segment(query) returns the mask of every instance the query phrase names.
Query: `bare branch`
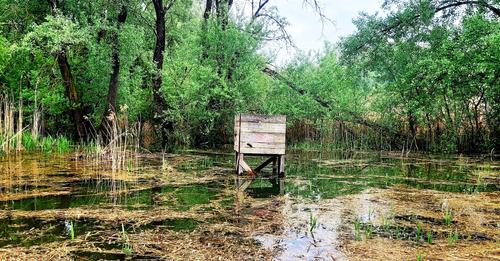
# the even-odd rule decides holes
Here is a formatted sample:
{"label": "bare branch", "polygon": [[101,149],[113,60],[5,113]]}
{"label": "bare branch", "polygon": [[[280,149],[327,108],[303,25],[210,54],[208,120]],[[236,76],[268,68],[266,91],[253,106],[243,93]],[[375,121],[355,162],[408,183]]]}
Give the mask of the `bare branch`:
{"label": "bare branch", "polygon": [[[254,19],[260,16],[260,13],[262,10],[266,5],[269,1],[270,0],[263,0],[265,1],[259,0],[259,3],[257,8],[255,12],[253,12],[253,19]],[[252,2],[252,10],[253,8],[253,0]]]}
{"label": "bare branch", "polygon": [[317,0],[304,0],[304,4],[312,8],[315,13],[319,16],[320,20],[324,27],[324,24],[329,23],[332,25],[334,25],[335,24],[333,20],[331,18],[327,17],[323,10],[319,1]]}

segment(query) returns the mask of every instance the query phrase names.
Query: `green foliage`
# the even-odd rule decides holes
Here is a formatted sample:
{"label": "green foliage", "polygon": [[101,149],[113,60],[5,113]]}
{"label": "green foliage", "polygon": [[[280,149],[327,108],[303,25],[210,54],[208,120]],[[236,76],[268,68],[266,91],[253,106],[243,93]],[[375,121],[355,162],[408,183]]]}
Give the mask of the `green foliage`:
{"label": "green foliage", "polygon": [[452,6],[445,10],[448,16],[439,20],[435,12],[436,6],[445,5],[444,1],[389,1],[388,8],[397,6],[397,11],[390,13],[385,17],[363,15],[355,23],[359,31],[341,42],[342,59],[345,64],[357,64],[362,73],[373,73],[379,85],[373,90],[376,94],[371,110],[377,112],[383,125],[391,125],[400,130],[407,129],[407,139],[413,139],[421,149],[449,152],[464,151],[482,151],[491,149],[499,146],[493,134],[499,127],[493,112],[498,116],[497,104],[485,110],[487,104],[495,104],[499,84],[497,74],[499,63],[498,48],[493,47],[492,43],[499,44],[500,23],[481,10],[460,16]]}
{"label": "green foliage", "polygon": [[[113,46],[117,41],[120,61],[116,110],[127,108],[130,122],[140,121],[149,123],[152,140],[159,134],[155,104],[151,89],[153,75],[162,75],[161,95],[167,102],[162,120],[171,123],[170,146],[217,146],[232,143],[232,119],[236,112],[287,114],[288,140],[299,148],[322,149],[404,149],[450,152],[499,150],[500,78],[500,23],[496,14],[485,3],[496,5],[494,1],[475,1],[436,12],[447,0],[413,1],[393,0],[385,2],[383,16],[362,14],[355,20],[356,32],[336,44],[326,44],[323,50],[311,55],[300,55],[277,71],[283,79],[274,79],[263,71],[271,60],[261,52],[268,39],[283,39],[275,23],[288,24],[275,7],[266,6],[261,17],[233,17],[223,8],[205,18],[198,11],[198,3],[190,0],[176,0],[166,16],[166,46],[163,71],[158,72],[152,58],[156,36],[150,25],[155,25],[156,15],[152,6],[139,1],[127,1],[128,17],[122,26],[117,25],[117,16],[124,2],[94,1],[59,1],[58,10],[52,11],[47,1],[0,1],[0,95],[7,94],[15,100],[23,99],[24,121],[30,125],[34,111],[42,112],[45,138],[34,139],[24,134],[21,141],[26,150],[37,149],[62,153],[71,149],[70,139],[75,137],[74,111],[79,108],[87,121],[85,127],[92,131],[98,128],[108,105],[107,97],[111,79]],[[56,58],[62,55],[67,58],[79,101],[71,102]],[[163,149],[153,141],[150,149]],[[102,149],[90,143],[89,151]]]}
{"label": "green foliage", "polygon": [[38,25],[34,26],[31,32],[27,33],[23,40],[23,46],[30,49],[36,49],[40,48],[45,51],[51,54],[57,54],[65,51],[69,48],[75,46],[87,44],[89,36],[88,32],[80,27],[77,23],[62,15],[59,14],[55,16],[50,15],[46,17],[46,21]]}
{"label": "green foliage", "polygon": [[401,229],[398,224],[397,226],[396,224],[396,228],[395,235],[396,239],[399,240],[401,235]]}
{"label": "green foliage", "polygon": [[9,44],[6,38],[0,35],[0,77],[2,77],[4,71],[7,66],[9,66],[10,61],[11,57],[11,49]]}

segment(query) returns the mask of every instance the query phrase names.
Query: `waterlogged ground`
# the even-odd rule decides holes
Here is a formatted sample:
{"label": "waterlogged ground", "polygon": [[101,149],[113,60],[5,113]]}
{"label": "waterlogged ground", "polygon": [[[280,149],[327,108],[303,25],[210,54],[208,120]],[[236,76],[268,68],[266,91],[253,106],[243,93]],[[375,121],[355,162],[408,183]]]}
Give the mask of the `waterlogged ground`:
{"label": "waterlogged ground", "polygon": [[[434,156],[412,155],[405,157],[390,153],[289,151],[284,184],[268,177],[255,180],[245,192],[238,192],[234,185],[241,183],[233,173],[233,153],[189,152],[165,155],[149,154],[128,160],[122,171],[112,171],[108,161],[90,159],[77,154],[61,155],[19,155],[0,158],[0,259],[58,259],[99,260],[103,259],[244,260],[418,260],[496,260],[500,259],[500,158],[493,156]],[[256,159],[251,161],[252,166],[259,164]]]}

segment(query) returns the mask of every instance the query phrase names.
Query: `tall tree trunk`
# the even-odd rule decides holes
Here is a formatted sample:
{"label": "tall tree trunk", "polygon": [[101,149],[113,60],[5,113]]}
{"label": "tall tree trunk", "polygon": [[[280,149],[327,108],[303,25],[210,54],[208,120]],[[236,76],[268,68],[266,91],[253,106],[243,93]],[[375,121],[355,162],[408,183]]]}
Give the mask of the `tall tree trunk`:
{"label": "tall tree trunk", "polygon": [[63,79],[65,90],[66,95],[70,102],[71,107],[70,112],[73,118],[76,130],[76,134],[79,139],[86,139],[86,133],[84,124],[83,111],[82,112],[79,96],[74,81],[71,71],[69,63],[65,51],[58,53],[56,58],[60,69],[61,75]]}
{"label": "tall tree trunk", "polygon": [[212,11],[213,1],[211,0],[206,0],[205,11],[204,9],[203,18],[206,23],[209,18]]}
{"label": "tall tree trunk", "polygon": [[116,113],[117,100],[118,96],[119,86],[120,62],[120,45],[118,32],[122,26],[125,22],[127,17],[127,7],[123,5],[118,15],[117,22],[117,31],[112,31],[110,36],[112,52],[112,69],[108,89],[107,100],[107,104],[101,121],[100,130],[101,134],[106,144],[109,140],[110,136],[110,128],[112,125],[112,115]]}
{"label": "tall tree trunk", "polygon": [[165,12],[165,8],[162,0],[153,0],[156,16],[156,25],[155,23],[156,38],[155,47],[153,57],[153,62],[155,63],[157,71],[154,75],[152,83],[153,93],[153,97],[156,104],[156,109],[158,114],[162,115],[166,104],[166,102],[160,92],[162,81],[162,74],[164,54],[166,42],[166,29]]}
{"label": "tall tree trunk", "polygon": [[165,17],[168,10],[173,4],[173,0],[170,1],[168,6],[164,6],[163,0],[152,0],[154,6],[156,17],[155,29],[156,39],[153,57],[153,62],[155,63],[157,72],[153,75],[152,84],[153,97],[156,107],[155,122],[160,125],[162,140],[162,147],[166,147],[168,143],[168,136],[173,130],[173,125],[171,121],[166,118],[165,112],[168,108],[168,104],[162,95],[160,90],[162,83],[162,73],[164,58],[164,54],[166,42],[166,21]]}

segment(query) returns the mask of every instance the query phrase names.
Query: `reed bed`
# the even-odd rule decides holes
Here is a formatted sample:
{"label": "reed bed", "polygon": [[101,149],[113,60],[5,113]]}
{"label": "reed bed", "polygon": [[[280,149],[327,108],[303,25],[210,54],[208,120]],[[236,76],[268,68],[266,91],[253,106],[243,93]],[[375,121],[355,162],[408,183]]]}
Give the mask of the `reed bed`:
{"label": "reed bed", "polygon": [[17,111],[16,110],[15,102],[7,96],[0,96],[0,152],[7,153],[14,151],[19,151],[23,149],[22,142],[23,123],[22,100],[20,100],[18,104]]}
{"label": "reed bed", "polygon": [[125,170],[132,171],[138,164],[138,157],[140,150],[140,143],[141,125],[139,122],[132,124],[129,123],[126,111],[126,107],[122,107],[120,116],[113,112],[108,116],[108,123],[103,126],[94,139],[89,142],[84,148],[84,154],[86,159],[105,169],[111,169],[113,172]]}

